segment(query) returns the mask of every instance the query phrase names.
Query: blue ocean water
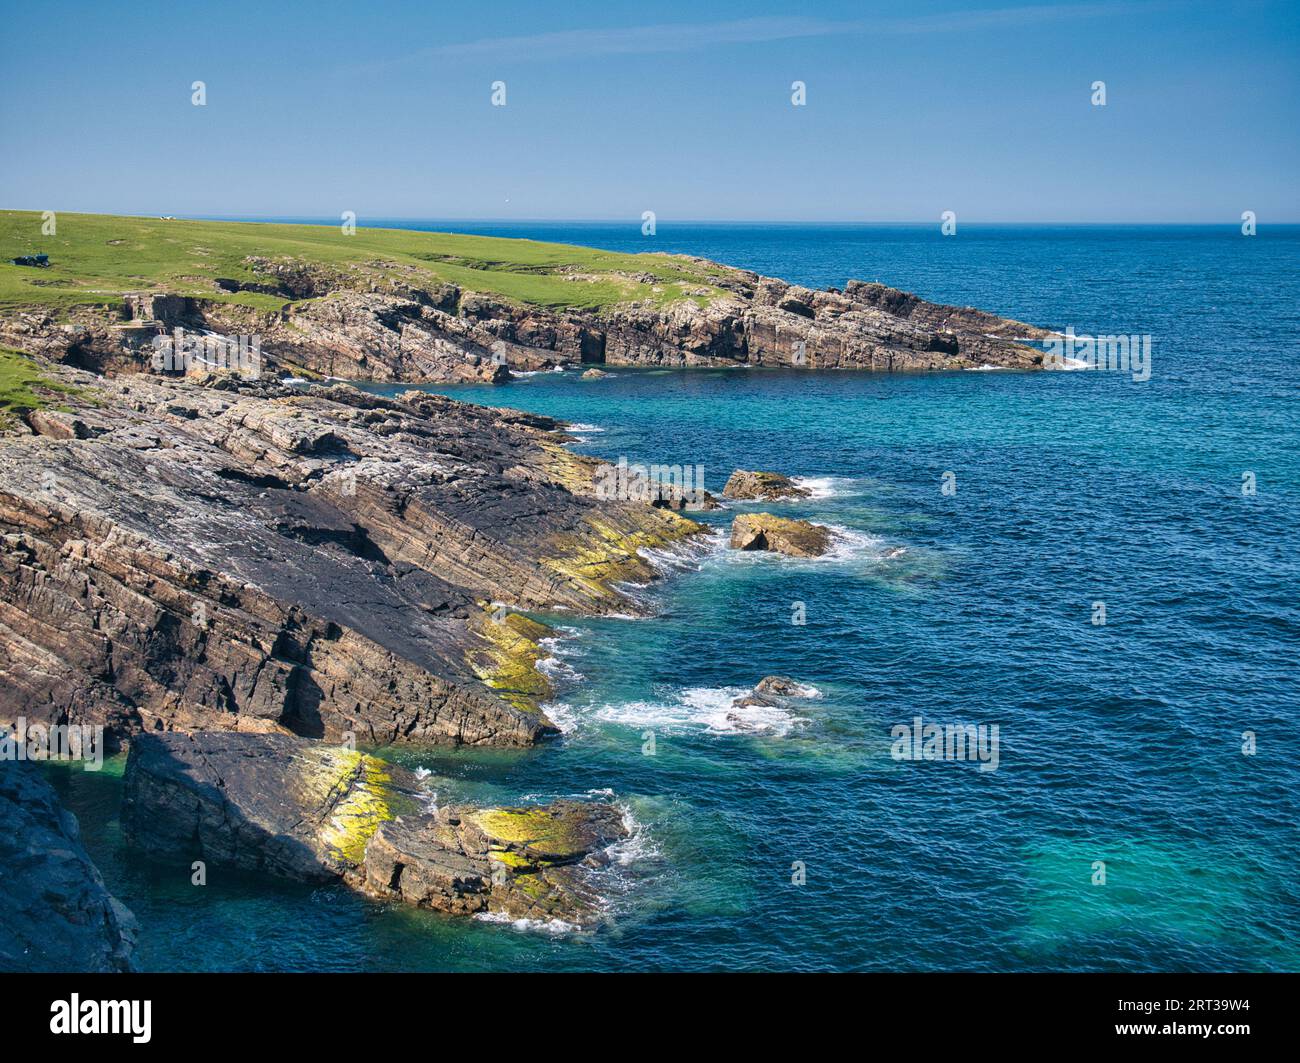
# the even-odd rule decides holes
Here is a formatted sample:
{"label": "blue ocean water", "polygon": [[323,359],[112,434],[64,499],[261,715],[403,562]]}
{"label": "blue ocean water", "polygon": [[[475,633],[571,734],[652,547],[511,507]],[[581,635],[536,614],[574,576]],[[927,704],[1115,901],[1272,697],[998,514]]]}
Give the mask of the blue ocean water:
{"label": "blue ocean water", "polygon": [[[430,389],[465,399],[557,415],[582,425],[580,450],[616,461],[702,465],[715,493],[734,467],[774,469],[808,479],[816,497],[779,508],[836,527],[841,540],[830,558],[806,561],[702,549],[641,594],[656,609],[652,619],[549,617],[566,631],[556,648],[558,742],[526,752],[386,751],[439,776],[439,798],[519,801],[599,793],[625,805],[639,830],[606,881],[612,924],[595,935],[467,921],[373,904],[341,889],[310,889],[216,872],[201,891],[181,871],[143,862],[120,843],[117,766],[102,774],[54,773],[109,884],[141,920],[140,960],[148,969],[541,970],[1300,970],[1297,802],[1300,470],[1297,442],[1300,228],[1264,228],[1251,239],[1234,227],[976,227],[943,239],[935,227],[663,225],[651,240],[635,226],[447,223],[443,228],[609,247],[694,253],[817,287],[862,278],[1076,332],[1151,335],[1151,380],[1110,372],[888,375],[736,370],[615,370],[600,382],[546,373],[505,385]],[[999,726],[999,765],[892,759],[890,728],[914,721]],[[728,720],[731,698],[770,673],[794,676],[819,696]]]}

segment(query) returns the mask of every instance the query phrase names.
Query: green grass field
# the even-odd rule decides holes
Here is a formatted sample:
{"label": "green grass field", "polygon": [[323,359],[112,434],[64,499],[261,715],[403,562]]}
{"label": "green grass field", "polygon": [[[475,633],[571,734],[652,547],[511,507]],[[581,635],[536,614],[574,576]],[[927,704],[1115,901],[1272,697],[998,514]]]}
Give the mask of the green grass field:
{"label": "green grass field", "polygon": [[[287,303],[282,297],[254,292],[221,292],[214,285],[217,278],[256,283],[273,283],[273,278],[256,275],[244,260],[249,256],[296,259],[332,269],[360,271],[365,279],[391,279],[410,286],[451,282],[468,291],[497,295],[514,302],[546,307],[592,310],[630,301],[664,304],[684,298],[704,302],[718,291],[714,285],[722,269],[658,255],[631,255],[536,241],[387,229],[359,229],[347,236],[336,226],[194,221],[68,213],[57,213],[57,235],[42,236],[42,216],[36,212],[0,211],[0,309],[39,308],[60,312],[79,306],[119,304],[124,291],[163,290],[274,311]],[[50,268],[14,266],[9,259],[35,253],[49,254]]]}
{"label": "green grass field", "polygon": [[10,348],[0,346],[0,428],[5,427],[7,423],[18,411],[40,409],[51,405],[59,394],[74,393],[76,389],[47,379],[41,374],[39,366],[29,356]]}

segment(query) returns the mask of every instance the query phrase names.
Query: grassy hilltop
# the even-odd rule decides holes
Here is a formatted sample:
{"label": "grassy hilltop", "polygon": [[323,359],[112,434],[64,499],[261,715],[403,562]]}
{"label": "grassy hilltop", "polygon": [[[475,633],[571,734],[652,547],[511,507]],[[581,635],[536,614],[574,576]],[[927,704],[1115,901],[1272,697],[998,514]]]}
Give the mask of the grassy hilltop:
{"label": "grassy hilltop", "polygon": [[[77,306],[118,304],[124,292],[155,289],[275,311],[287,303],[284,297],[255,291],[220,291],[217,278],[245,284],[274,284],[274,278],[257,274],[247,260],[250,256],[293,260],[351,273],[356,279],[435,287],[444,283],[538,307],[595,310],[626,302],[667,303],[686,298],[702,303],[716,294],[721,268],[663,255],[627,254],[536,241],[390,229],[359,229],[347,236],[336,226],[196,221],[70,213],[57,214],[57,236],[42,236],[39,212],[0,211],[0,311],[27,308],[63,311]],[[19,255],[48,253],[51,267],[44,269],[12,265],[9,260]]]}

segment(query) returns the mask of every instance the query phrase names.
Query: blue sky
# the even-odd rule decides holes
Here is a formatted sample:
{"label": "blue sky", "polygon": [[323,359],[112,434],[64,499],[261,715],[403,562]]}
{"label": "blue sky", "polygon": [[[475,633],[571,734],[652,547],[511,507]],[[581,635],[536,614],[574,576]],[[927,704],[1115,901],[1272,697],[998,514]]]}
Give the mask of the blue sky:
{"label": "blue sky", "polygon": [[[346,209],[368,218],[638,219],[645,209],[667,219],[929,221],[952,209],[962,221],[1233,222],[1248,208],[1264,223],[1300,221],[1300,3],[1167,0],[1016,5],[1015,1],[823,4],[712,3],[311,3],[104,4],[3,1],[0,207],[187,215],[336,217]],[[193,81],[207,83],[207,107],[190,104]],[[807,106],[790,106],[794,80],[807,84]],[[507,106],[491,106],[491,83],[505,81]],[[1095,80],[1106,81],[1107,106],[1089,102]]]}

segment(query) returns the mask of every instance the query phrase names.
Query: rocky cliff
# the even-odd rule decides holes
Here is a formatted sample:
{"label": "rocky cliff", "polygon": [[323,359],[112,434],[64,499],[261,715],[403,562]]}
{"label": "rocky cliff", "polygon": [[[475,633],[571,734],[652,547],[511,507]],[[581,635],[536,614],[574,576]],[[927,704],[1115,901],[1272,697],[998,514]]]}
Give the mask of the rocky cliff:
{"label": "rocky cliff", "polygon": [[252,258],[246,264],[268,280],[246,285],[285,300],[280,310],[269,312],[204,296],[128,296],[121,304],[82,308],[70,315],[33,309],[0,314],[0,341],[96,371],[139,368],[148,360],[150,343],[161,329],[212,330],[225,335],[257,334],[269,368],[312,376],[383,381],[504,381],[512,369],[532,371],[561,365],[670,366],[752,366],[889,371],[950,370],[988,365],[1024,369],[1042,368],[1042,351],[1023,342],[1047,338],[1048,330],[976,310],[933,303],[884,285],[850,281],[844,290],[813,290],[749,272],[681,256],[641,256],[687,262],[708,273],[713,285],[693,296],[661,301],[619,301],[591,309],[553,308],[414,277],[381,285],[304,261]]}
{"label": "rocky cliff", "polygon": [[595,613],[631,608],[614,585],[656,576],[639,551],[669,544],[699,529],[690,521],[643,503],[595,500],[589,460],[570,453],[558,422],[414,393],[389,401],[343,386],[305,391],[225,377],[204,382],[133,373],[107,378],[50,366],[68,409],[30,411],[0,445],[0,720],[105,724],[111,737],[171,728],[280,732],[381,743],[402,740],[463,744],[525,745],[555,732],[539,707],[550,687],[535,667],[548,629],[510,610],[557,608]]}

